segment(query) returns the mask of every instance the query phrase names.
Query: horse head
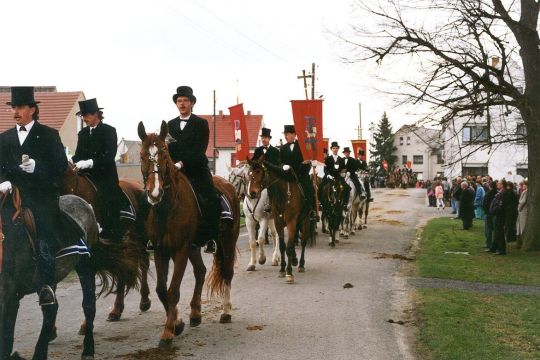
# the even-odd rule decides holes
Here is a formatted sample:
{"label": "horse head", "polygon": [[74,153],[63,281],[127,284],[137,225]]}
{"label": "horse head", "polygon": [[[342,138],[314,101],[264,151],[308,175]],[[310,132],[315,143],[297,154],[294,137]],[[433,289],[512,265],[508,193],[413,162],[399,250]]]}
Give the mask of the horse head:
{"label": "horse head", "polygon": [[264,154],[257,160],[248,160],[249,170],[248,176],[247,193],[246,195],[251,198],[258,198],[265,187],[264,182],[266,170],[264,166]]}
{"label": "horse head", "polygon": [[247,191],[246,189],[248,181],[248,175],[247,166],[245,163],[236,167],[232,168],[228,165],[229,173],[229,181],[234,187],[239,198],[244,198],[242,197],[246,195]]}
{"label": "horse head", "polygon": [[138,135],[142,142],[141,150],[140,154],[141,158],[141,170],[144,182],[144,186],[148,202],[152,205],[156,205],[162,200],[165,190],[170,186],[171,178],[171,171],[174,171],[174,165],[169,153],[165,139],[168,133],[168,127],[166,122],[162,121],[159,134],[152,133],[147,135],[143,122],[141,121],[138,126]]}

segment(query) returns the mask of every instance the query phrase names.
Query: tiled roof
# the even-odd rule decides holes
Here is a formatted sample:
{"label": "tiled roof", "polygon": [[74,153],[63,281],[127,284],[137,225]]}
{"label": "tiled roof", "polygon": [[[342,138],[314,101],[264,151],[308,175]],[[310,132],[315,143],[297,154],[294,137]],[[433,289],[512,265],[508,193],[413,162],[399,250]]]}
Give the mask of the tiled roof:
{"label": "tiled roof", "polygon": [[[233,127],[229,115],[221,114],[216,114],[216,148],[235,148]],[[248,112],[245,116],[246,120],[249,142],[250,148],[256,147],[261,127],[262,127],[263,115],[252,115]],[[210,130],[209,143],[206,154],[207,156],[212,157],[213,155],[212,148],[213,150],[213,126],[212,115],[198,115],[208,121],[209,128]]]}
{"label": "tiled roof", "polygon": [[[73,108],[76,104],[82,92],[36,92],[35,97],[37,101],[40,101],[39,108],[39,121],[43,124],[51,127],[57,130],[60,130]],[[12,116],[11,107],[5,103],[10,101],[11,97],[10,93],[0,93],[0,133],[16,125]]]}

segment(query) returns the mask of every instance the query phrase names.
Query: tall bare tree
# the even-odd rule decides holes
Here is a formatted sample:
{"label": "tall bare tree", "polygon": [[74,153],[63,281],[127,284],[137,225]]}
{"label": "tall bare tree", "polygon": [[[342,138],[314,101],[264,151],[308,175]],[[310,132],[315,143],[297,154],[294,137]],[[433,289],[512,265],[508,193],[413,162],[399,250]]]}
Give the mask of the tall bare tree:
{"label": "tall bare tree", "polygon": [[[404,80],[406,87],[399,88],[399,95],[404,95],[404,102],[429,104],[431,109],[429,118],[440,123],[444,127],[451,125],[459,118],[480,116],[494,108],[503,109],[503,113],[519,112],[526,128],[526,136],[528,151],[529,189],[529,213],[523,245],[523,250],[540,250],[540,41],[538,29],[539,0],[381,0],[373,7],[374,1],[357,1],[357,6],[370,15],[369,19],[378,19],[377,25],[356,27],[354,36],[341,36],[359,51],[359,56],[353,60],[375,60],[380,63],[394,57],[410,56],[420,65],[421,79],[412,77]],[[485,147],[510,141],[518,141],[521,134],[502,132],[491,135],[491,140]],[[501,61],[495,65],[490,59],[495,56]]]}

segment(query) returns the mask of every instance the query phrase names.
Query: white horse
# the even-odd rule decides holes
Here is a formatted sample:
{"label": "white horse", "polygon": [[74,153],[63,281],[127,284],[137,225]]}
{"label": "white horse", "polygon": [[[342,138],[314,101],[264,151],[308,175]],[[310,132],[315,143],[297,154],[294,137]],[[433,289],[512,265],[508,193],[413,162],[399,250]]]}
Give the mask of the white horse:
{"label": "white horse", "polygon": [[[266,264],[266,256],[264,251],[265,237],[268,228],[272,238],[274,250],[272,258],[272,266],[278,266],[280,262],[279,242],[275,225],[272,214],[273,213],[265,211],[269,206],[269,199],[267,189],[263,190],[258,197],[252,197],[246,192],[249,187],[249,168],[246,164],[239,167],[230,169],[229,180],[237,190],[238,195],[244,197],[243,204],[243,210],[245,217],[246,226],[249,238],[250,252],[250,260],[246,271],[255,271],[257,261],[256,254],[257,243],[258,243],[259,253],[258,261],[260,265]],[[256,228],[257,224],[259,225],[258,234]]]}
{"label": "white horse", "polygon": [[356,230],[361,230],[363,225],[362,222],[362,215],[364,211],[365,205],[367,202],[366,192],[362,181],[360,181],[361,192],[359,195],[349,175],[344,178],[346,182],[351,188],[348,205],[346,209],[344,209],[344,217],[340,233],[344,238],[348,238],[350,235],[354,235]]}

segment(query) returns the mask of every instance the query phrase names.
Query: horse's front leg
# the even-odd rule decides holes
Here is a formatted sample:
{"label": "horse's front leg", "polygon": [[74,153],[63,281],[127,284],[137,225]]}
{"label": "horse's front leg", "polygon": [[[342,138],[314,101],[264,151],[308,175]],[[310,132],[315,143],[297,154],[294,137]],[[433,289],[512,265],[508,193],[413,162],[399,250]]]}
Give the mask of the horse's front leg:
{"label": "horse's front leg", "polygon": [[149,310],[151,306],[151,301],[149,297],[150,292],[148,282],[148,272],[150,264],[150,257],[146,249],[146,244],[143,250],[144,252],[141,266],[142,274],[141,287],[140,291],[141,297],[139,308],[143,313]]}
{"label": "horse's front leg", "polygon": [[246,270],[249,271],[254,271],[256,267],[256,236],[257,238],[256,224],[255,220],[249,215],[245,218],[247,233],[248,231],[248,238],[250,250],[250,260],[248,266]]}
{"label": "horse's front leg", "polygon": [[284,236],[284,227],[280,225],[279,224],[278,229],[279,247],[281,259],[280,266],[279,277],[285,277],[286,260],[285,259],[286,246]]}
{"label": "horse's front leg", "polygon": [[34,353],[32,360],[46,360],[48,356],[48,347],[52,331],[55,325],[55,321],[58,309],[57,303],[52,305],[47,305],[41,307],[43,318],[42,326],[38,340],[35,348]]}
{"label": "horse's front leg", "polygon": [[292,273],[292,269],[293,263],[296,259],[295,248],[295,243],[298,239],[297,220],[290,221],[287,225],[288,236],[286,248],[287,261],[286,272],[286,282],[290,284],[294,283],[294,277]]}
{"label": "horse's front leg", "polygon": [[268,227],[270,231],[273,241],[273,247],[274,249],[272,259],[272,266],[278,266],[279,264],[280,259],[279,250],[279,241],[275,224],[275,223],[272,217],[268,221]]}
{"label": "horse's front leg", "polygon": [[14,293],[7,293],[4,288],[0,288],[3,292],[0,304],[0,326],[2,327],[0,330],[0,359],[5,360],[9,360],[13,349],[14,341],[14,334],[17,317],[19,306],[19,301]]}
{"label": "horse's front leg", "polygon": [[178,311],[177,307],[180,297],[180,287],[185,271],[187,264],[189,252],[186,248],[190,244],[186,244],[183,249],[177,250],[174,256],[174,268],[173,273],[169,287],[167,291],[167,318],[163,332],[160,338],[159,347],[162,348],[167,348],[171,346],[174,336],[180,335],[184,328],[184,324],[180,318],[178,318]]}
{"label": "horse's front leg", "polygon": [[96,312],[96,294],[95,275],[95,271],[88,262],[83,260],[76,268],[79,278],[83,294],[82,304],[85,320],[84,337],[82,359],[94,359],[95,347],[93,333],[95,316]]}
{"label": "horse's front leg", "polygon": [[195,285],[192,299],[190,303],[191,310],[190,317],[190,326],[195,327],[201,324],[202,319],[201,310],[201,297],[202,291],[204,284],[206,272],[206,268],[203,261],[201,254],[200,249],[191,249],[189,259],[192,265],[195,278]]}
{"label": "horse's front leg", "polygon": [[266,241],[266,237],[268,225],[268,219],[265,213],[260,216],[260,223],[259,221],[260,226],[258,240],[257,240],[259,247],[259,256],[258,261],[260,265],[262,265],[266,263],[266,256],[264,250],[264,246]]}
{"label": "horse's front leg", "polygon": [[155,259],[154,259],[156,271],[156,292],[166,312],[168,311],[167,284],[168,275],[169,267],[169,260],[170,256],[161,249],[156,249],[154,255]]}

